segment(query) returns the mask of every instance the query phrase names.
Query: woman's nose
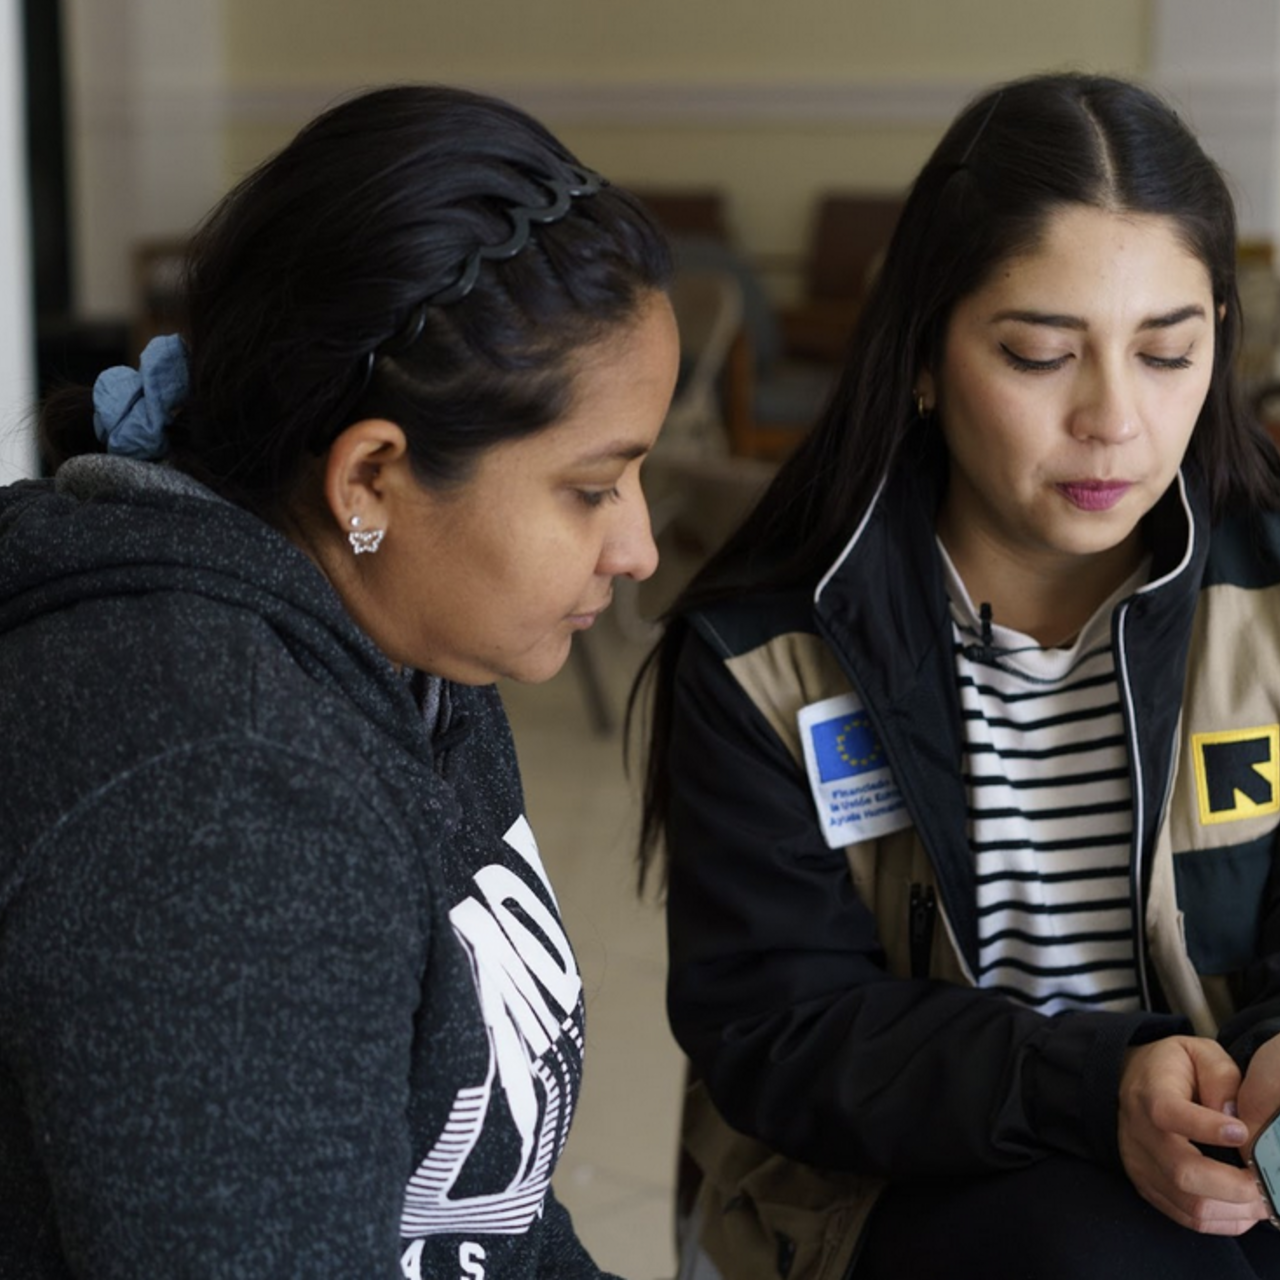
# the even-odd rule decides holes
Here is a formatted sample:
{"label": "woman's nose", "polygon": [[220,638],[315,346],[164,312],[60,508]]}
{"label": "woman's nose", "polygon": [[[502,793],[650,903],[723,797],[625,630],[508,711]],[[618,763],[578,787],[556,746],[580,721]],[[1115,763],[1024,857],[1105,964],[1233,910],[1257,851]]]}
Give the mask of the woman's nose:
{"label": "woman's nose", "polygon": [[1133,389],[1122,372],[1108,370],[1100,370],[1084,383],[1081,401],[1072,413],[1071,432],[1078,439],[1113,444],[1123,443],[1138,433],[1139,417]]}
{"label": "woman's nose", "polygon": [[636,491],[620,504],[619,523],[606,541],[602,551],[599,571],[606,576],[617,577],[624,576],[640,582],[652,576],[658,565],[659,555],[653,536],[647,503],[637,487]]}

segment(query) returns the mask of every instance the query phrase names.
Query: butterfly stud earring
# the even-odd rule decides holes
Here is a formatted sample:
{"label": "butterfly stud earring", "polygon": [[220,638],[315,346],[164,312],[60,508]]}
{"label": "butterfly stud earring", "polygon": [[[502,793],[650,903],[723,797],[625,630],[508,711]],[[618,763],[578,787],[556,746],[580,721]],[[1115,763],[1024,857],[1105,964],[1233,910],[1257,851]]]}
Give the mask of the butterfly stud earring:
{"label": "butterfly stud earring", "polygon": [[351,527],[348,539],[356,555],[376,553],[383,539],[385,533],[385,529],[370,529],[366,530],[361,527],[363,522],[359,515],[352,515],[349,522]]}

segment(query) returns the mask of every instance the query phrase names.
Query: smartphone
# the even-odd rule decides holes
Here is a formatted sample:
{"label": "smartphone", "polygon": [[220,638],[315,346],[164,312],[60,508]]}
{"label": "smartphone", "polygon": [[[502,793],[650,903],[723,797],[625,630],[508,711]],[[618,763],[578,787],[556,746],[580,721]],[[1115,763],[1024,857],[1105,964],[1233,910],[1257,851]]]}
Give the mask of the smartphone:
{"label": "smartphone", "polygon": [[1277,1112],[1262,1128],[1255,1141],[1247,1163],[1254,1173],[1267,1200],[1270,1211],[1270,1223],[1280,1229],[1280,1112]]}

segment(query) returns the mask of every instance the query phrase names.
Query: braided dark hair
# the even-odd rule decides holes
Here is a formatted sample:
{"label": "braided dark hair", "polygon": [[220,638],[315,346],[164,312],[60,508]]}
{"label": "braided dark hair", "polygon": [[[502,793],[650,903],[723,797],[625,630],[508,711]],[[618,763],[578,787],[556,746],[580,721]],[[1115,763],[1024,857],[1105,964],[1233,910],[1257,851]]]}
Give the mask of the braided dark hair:
{"label": "braided dark hair", "polygon": [[[545,428],[568,411],[573,353],[633,317],[647,292],[667,286],[671,267],[664,237],[634,197],[591,176],[546,129],[517,108],[493,98],[440,86],[397,86],[364,94],[328,110],[233,190],[211,214],[192,241],[186,272],[186,331],[191,357],[191,395],[168,430],[171,461],[232,500],[267,515],[289,500],[308,460],[348,423],[374,415],[401,425],[416,472],[426,484],[454,483],[488,445]],[[79,423],[80,447],[66,448],[65,413],[45,412],[45,450],[55,459],[92,447]],[[475,263],[466,296],[421,305],[455,286]],[[508,244],[523,223],[527,233],[514,255],[484,254]],[[560,202],[558,188],[591,188]],[[540,219],[557,202],[566,205],[553,220]]]}

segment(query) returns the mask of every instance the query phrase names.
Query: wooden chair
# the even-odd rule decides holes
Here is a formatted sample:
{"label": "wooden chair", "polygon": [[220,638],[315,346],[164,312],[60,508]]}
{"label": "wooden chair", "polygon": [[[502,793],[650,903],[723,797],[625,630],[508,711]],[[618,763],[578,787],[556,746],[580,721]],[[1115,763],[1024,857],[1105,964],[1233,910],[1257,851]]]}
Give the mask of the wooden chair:
{"label": "wooden chair", "polygon": [[1260,389],[1280,378],[1280,280],[1277,276],[1273,246],[1269,240],[1242,240],[1237,247],[1237,280],[1243,323],[1239,354],[1238,373],[1247,395],[1252,396]]}
{"label": "wooden chair", "polygon": [[1240,241],[1237,251],[1237,277],[1243,321],[1237,371],[1248,402],[1256,420],[1280,448],[1280,279],[1276,273],[1273,245],[1268,241],[1247,241]]}
{"label": "wooden chair", "polygon": [[725,243],[730,241],[726,212],[727,200],[723,192],[713,188],[648,188],[631,186],[627,188],[642,201],[670,236],[702,236]]}
{"label": "wooden chair", "polygon": [[680,375],[658,448],[670,450],[673,445],[691,446],[699,452],[727,452],[719,399],[719,384],[732,346],[742,324],[743,302],[741,286],[733,274],[724,270],[684,268],[676,271],[670,290],[670,299],[678,325],[681,359]]}
{"label": "wooden chair", "polygon": [[780,314],[785,346],[792,355],[838,363],[844,359],[848,340],[869,282],[886,249],[901,211],[903,198],[896,194],[831,192],[818,198],[804,264],[802,302]]}
{"label": "wooden chair", "polygon": [[[773,475],[773,468],[754,460],[733,456],[724,423],[720,388],[730,351],[741,326],[743,301],[737,277],[724,270],[680,268],[674,276],[670,295],[680,334],[681,374],[662,432],[646,464],[645,473],[653,536],[681,554],[675,557],[677,578],[716,549],[739,523]],[[647,644],[657,636],[654,626],[642,609],[640,584],[622,577],[615,582],[614,618],[623,636]],[[672,559],[665,552],[655,580],[659,598],[673,594],[668,574]]]}
{"label": "wooden chair", "polygon": [[795,447],[822,408],[836,376],[834,364],[792,360],[785,351],[775,307],[750,260],[730,245],[705,237],[678,237],[672,241],[680,270],[712,270],[728,272],[737,280],[742,294],[742,325],[728,353],[723,389],[724,418],[732,453],[738,457],[778,462]]}

